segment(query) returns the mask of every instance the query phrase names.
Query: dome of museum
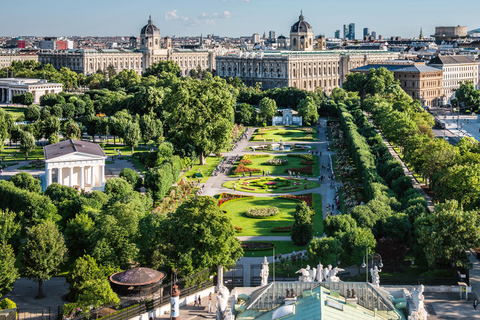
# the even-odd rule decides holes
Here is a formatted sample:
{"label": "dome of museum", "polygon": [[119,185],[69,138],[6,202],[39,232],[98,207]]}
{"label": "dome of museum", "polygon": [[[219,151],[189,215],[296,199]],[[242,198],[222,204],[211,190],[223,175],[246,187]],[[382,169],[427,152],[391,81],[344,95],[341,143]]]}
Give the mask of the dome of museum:
{"label": "dome of museum", "polygon": [[291,29],[291,33],[295,33],[299,32],[304,33],[309,32],[313,32],[313,30],[310,24],[304,20],[304,17],[302,13],[301,14],[299,17],[299,21],[292,25]]}
{"label": "dome of museum", "polygon": [[160,30],[154,25],[153,26],[153,22],[150,15],[148,22],[148,24],[143,27],[140,34],[142,36],[147,35],[158,35],[160,34]]}

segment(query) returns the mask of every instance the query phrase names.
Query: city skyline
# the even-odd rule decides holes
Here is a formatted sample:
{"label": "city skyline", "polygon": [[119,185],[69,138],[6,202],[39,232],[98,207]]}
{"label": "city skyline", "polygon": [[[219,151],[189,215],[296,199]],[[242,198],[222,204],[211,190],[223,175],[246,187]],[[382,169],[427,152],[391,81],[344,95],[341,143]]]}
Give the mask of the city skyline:
{"label": "city skyline", "polygon": [[[302,9],[306,20],[312,25],[315,35],[324,34],[328,37],[333,37],[335,30],[341,29],[344,24],[355,23],[358,38],[365,27],[387,37],[393,36],[418,37],[421,26],[425,36],[433,35],[435,26],[446,25],[465,25],[470,30],[480,27],[480,23],[475,16],[480,6],[477,1],[465,0],[461,6],[445,0],[416,2],[412,0],[408,0],[399,5],[378,0],[366,0],[362,1],[344,0],[325,4],[312,1],[291,2],[284,0],[273,1],[249,0],[204,0],[196,2],[189,0],[179,0],[175,2],[144,0],[133,2],[125,0],[95,2],[91,0],[84,0],[81,5],[55,0],[47,0],[41,3],[27,0],[20,3],[14,2],[5,3],[0,14],[0,36],[138,36],[140,28],[147,23],[149,14],[160,29],[162,36],[194,36],[212,34],[231,37],[248,36],[254,33],[262,34],[274,30],[279,35],[289,36],[289,27],[297,20]],[[29,7],[29,11],[23,12],[25,7]],[[465,11],[465,6],[471,9]]]}

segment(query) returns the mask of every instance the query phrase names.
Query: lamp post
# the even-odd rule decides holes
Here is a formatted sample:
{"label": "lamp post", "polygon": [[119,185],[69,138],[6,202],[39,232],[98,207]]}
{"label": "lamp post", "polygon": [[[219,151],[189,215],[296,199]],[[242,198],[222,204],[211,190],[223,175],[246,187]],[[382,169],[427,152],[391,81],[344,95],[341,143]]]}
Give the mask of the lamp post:
{"label": "lamp post", "polygon": [[382,259],[381,255],[377,253],[371,254],[368,253],[368,249],[366,247],[366,254],[364,255],[362,264],[362,268],[366,268],[366,281],[368,284],[368,264],[370,258],[371,260],[371,264],[373,268],[373,266],[375,257],[378,257],[379,261],[378,267],[382,268],[383,266]]}

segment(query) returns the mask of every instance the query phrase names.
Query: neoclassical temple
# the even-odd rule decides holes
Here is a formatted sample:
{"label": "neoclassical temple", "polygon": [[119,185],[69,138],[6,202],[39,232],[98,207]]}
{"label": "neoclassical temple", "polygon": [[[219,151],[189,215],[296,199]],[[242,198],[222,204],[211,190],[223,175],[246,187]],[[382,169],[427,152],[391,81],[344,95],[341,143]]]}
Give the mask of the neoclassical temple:
{"label": "neoclassical temple", "polygon": [[0,78],[0,103],[10,103],[14,95],[21,94],[28,92],[32,93],[34,98],[34,103],[38,105],[40,101],[40,97],[48,93],[52,93],[57,94],[63,91],[63,84],[59,83],[50,83],[45,80],[39,79],[13,78]]}
{"label": "neoclassical temple", "polygon": [[65,141],[50,145],[44,146],[45,164],[45,172],[44,177],[40,176],[44,189],[53,183],[58,183],[62,185],[87,190],[85,191],[103,190],[105,183],[105,160],[107,156],[98,144],[70,139]]}

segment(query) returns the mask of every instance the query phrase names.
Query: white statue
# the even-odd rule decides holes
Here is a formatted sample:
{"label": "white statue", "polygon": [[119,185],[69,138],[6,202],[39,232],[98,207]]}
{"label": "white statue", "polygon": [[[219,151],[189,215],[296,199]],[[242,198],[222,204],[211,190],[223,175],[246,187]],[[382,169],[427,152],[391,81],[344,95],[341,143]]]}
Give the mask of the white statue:
{"label": "white statue", "polygon": [[309,272],[309,282],[313,282],[315,281],[316,273],[317,273],[316,268],[312,268]]}
{"label": "white statue", "polygon": [[424,290],[424,287],[425,286],[421,285],[417,287],[419,288],[413,288],[411,292],[412,299],[416,309],[412,314],[412,318],[416,320],[426,320],[427,318],[427,313],[424,306],[424,298],[423,294]]}
{"label": "white statue", "polygon": [[228,301],[230,294],[229,290],[225,287],[226,286],[221,285],[218,292],[217,297],[217,301],[216,305],[217,307],[217,315],[219,314],[224,315],[226,309],[228,304]]}
{"label": "white statue", "polygon": [[332,265],[328,265],[328,267],[324,268],[324,281],[326,282],[330,282],[330,272],[332,269]]}
{"label": "white statue", "polygon": [[310,275],[310,267],[308,264],[306,268],[302,268],[295,272],[301,274],[301,276],[299,276],[299,281],[302,282],[311,282]]}
{"label": "white statue", "polygon": [[262,265],[261,274],[260,272],[261,280],[261,286],[263,286],[267,285],[268,281],[269,271],[268,262],[266,257],[264,257],[264,261]]}
{"label": "white statue", "polygon": [[330,277],[330,282],[340,282],[340,278],[337,275],[339,271],[344,271],[346,270],[336,267],[330,271],[329,279]]}
{"label": "white statue", "polygon": [[319,261],[319,264],[317,266],[317,270],[316,279],[318,282],[322,282],[323,280],[323,266]]}
{"label": "white statue", "polygon": [[372,278],[372,284],[378,287],[379,287],[380,283],[380,278],[379,273],[380,271],[376,265],[375,267],[370,269],[371,274]]}

